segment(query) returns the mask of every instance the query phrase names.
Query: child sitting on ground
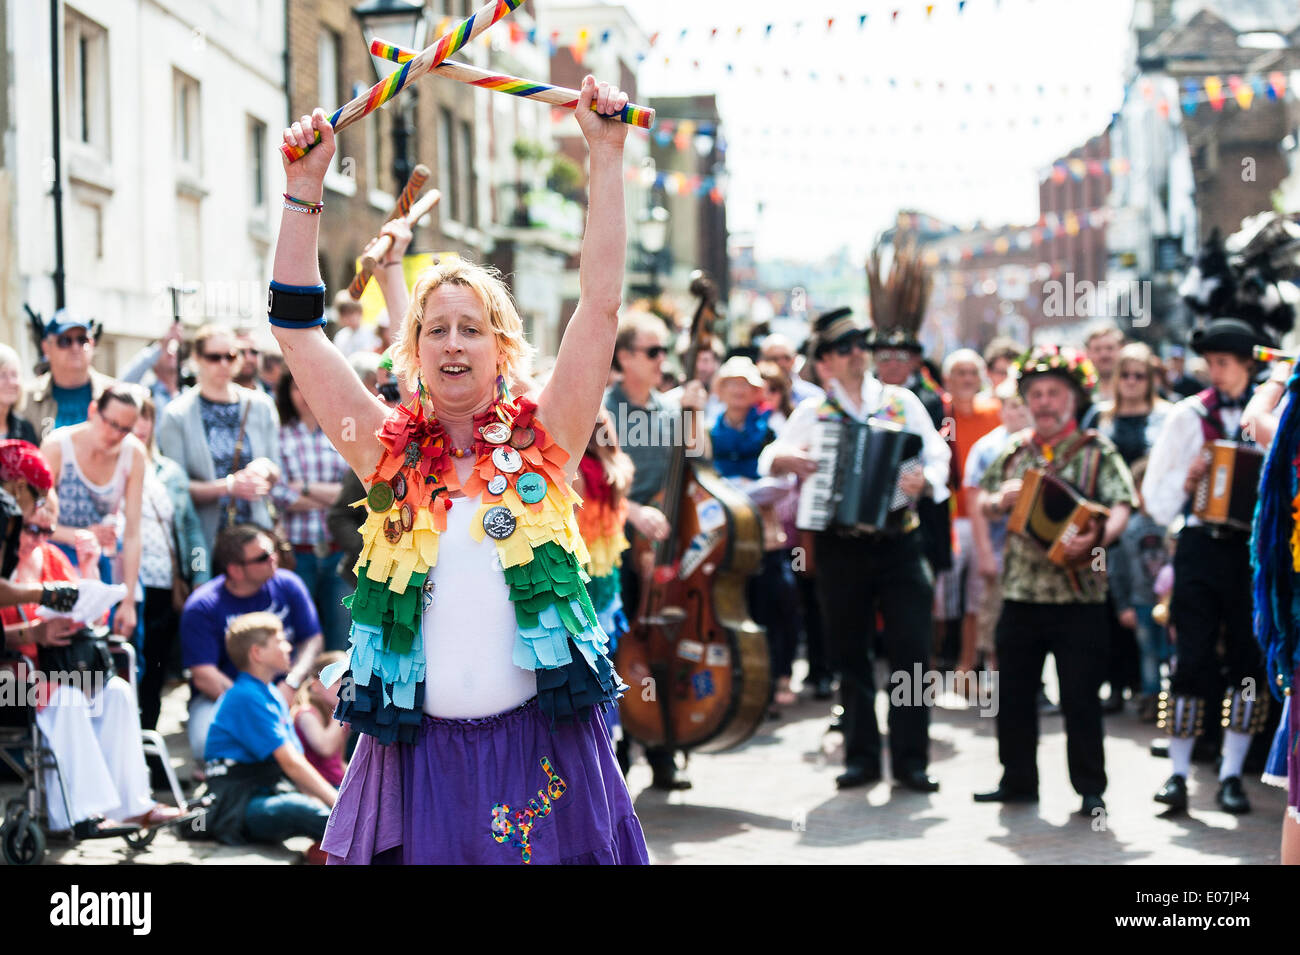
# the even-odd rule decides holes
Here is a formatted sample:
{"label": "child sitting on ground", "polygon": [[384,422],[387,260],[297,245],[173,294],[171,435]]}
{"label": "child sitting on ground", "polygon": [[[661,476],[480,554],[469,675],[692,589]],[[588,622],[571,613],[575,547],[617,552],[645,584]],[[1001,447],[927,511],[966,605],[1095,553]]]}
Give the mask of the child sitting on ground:
{"label": "child sitting on ground", "polygon": [[349,727],[333,719],[333,714],[339,703],[337,688],[326,688],[319,679],[322,669],[345,658],[345,654],[336,650],[319,654],[313,663],[309,677],[298,690],[291,713],[294,725],[306,759],[331,786],[338,787],[342,782],[345,772],[344,752],[350,733]]}
{"label": "child sitting on ground", "polygon": [[206,741],[207,785],[215,800],[205,823],[210,836],[226,844],[239,845],[248,842],[276,843],[295,836],[308,836],[320,843],[338,793],[305,758],[285,700],[270,682],[290,669],[291,647],[278,616],[267,611],[240,615],[229,623],[225,636],[226,653],[240,673],[218,704]]}

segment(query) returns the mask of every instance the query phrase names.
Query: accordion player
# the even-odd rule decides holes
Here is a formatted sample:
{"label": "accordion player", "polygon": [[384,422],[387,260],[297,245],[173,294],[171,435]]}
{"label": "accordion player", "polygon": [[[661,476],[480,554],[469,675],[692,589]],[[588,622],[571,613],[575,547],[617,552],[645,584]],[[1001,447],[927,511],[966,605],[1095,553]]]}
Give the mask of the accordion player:
{"label": "accordion player", "polygon": [[911,501],[898,487],[899,477],[911,470],[921,471],[922,437],[890,421],[871,419],[864,423],[846,417],[818,421],[810,451],[818,466],[817,472],[808,478],[801,489],[796,524],[799,529],[813,531],[837,530],[876,533],[894,529],[890,516],[902,513]]}
{"label": "accordion player", "polygon": [[1209,458],[1207,470],[1196,486],[1192,507],[1193,514],[1205,524],[1218,525],[1246,531],[1251,529],[1261,468],[1265,456],[1258,446],[1225,440],[1215,440],[1205,443],[1205,452]]}
{"label": "accordion player", "polygon": [[[1066,481],[1043,469],[1031,467],[1025,471],[1021,491],[1007,519],[1007,530],[1027,539],[1041,549],[1049,561],[1061,567],[1073,566],[1066,556],[1066,548],[1076,536],[1087,531],[1096,518],[1105,521],[1110,509],[1088,500]],[[1091,561],[1091,554],[1084,556],[1079,563]]]}

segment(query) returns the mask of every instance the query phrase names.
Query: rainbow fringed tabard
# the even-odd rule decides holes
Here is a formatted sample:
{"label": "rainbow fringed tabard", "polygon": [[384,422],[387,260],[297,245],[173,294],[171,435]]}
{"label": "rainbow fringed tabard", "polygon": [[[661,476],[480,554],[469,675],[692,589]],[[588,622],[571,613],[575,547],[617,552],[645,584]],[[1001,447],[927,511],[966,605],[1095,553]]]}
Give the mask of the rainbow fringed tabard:
{"label": "rainbow fringed tabard", "polygon": [[[422,593],[428,574],[437,561],[439,536],[445,532],[451,491],[464,491],[454,506],[467,507],[480,502],[470,528],[476,540],[484,539],[483,516],[493,506],[507,506],[517,523],[512,534],[495,542],[518,621],[513,664],[537,673],[539,707],[555,724],[589,718],[592,706],[615,702],[624,689],[608,659],[608,640],[587,591],[588,577],[581,568],[591,559],[578,528],[573,506],[581,503],[563,478],[567,455],[537,421],[535,402],[503,397],[475,422],[476,431],[499,420],[517,434],[531,432],[532,442],[518,449],[524,468],[516,474],[499,472],[492,458],[497,446],[479,438],[475,441],[476,466],[462,488],[453,465],[450,440],[436,419],[426,417],[418,400],[413,409],[398,406],[378,433],[384,453],[370,480],[369,515],[361,530],[363,544],[355,569],[359,584],[355,594],[344,601],[353,617],[348,658],[335,672],[321,675],[327,686],[347,666],[336,717],[384,743],[415,741],[424,700],[425,658],[421,639]],[[534,504],[525,503],[515,489],[515,479],[529,471],[545,479],[546,494]],[[381,483],[406,491],[386,510],[374,510],[374,487]],[[501,494],[490,493],[487,485],[500,474],[507,482]]]}
{"label": "rainbow fringed tabard", "polygon": [[617,648],[618,639],[629,629],[621,596],[620,566],[622,553],[630,546],[623,532],[629,510],[626,498],[614,505],[612,489],[606,481],[603,465],[589,453],[578,463],[586,495],[583,505],[577,509],[578,526],[591,558],[585,568],[590,578],[588,590],[599,617],[601,627],[610,638],[611,652]]}

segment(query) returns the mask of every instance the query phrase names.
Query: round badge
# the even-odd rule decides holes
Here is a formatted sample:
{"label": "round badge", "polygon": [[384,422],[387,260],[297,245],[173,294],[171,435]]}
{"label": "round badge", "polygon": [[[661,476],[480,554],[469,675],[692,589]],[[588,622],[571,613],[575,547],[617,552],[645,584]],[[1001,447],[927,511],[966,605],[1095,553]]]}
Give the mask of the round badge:
{"label": "round badge", "polygon": [[516,481],[515,488],[521,499],[528,504],[538,503],[545,498],[547,490],[545,479],[535,472],[527,472],[520,475]]}
{"label": "round badge", "polygon": [[491,479],[487,485],[488,492],[494,495],[499,495],[503,493],[508,484],[507,480],[504,475],[498,474]]}
{"label": "round badge", "polygon": [[407,484],[403,474],[399,473],[390,481],[395,501],[400,502],[405,498],[407,491]]}
{"label": "round badge", "polygon": [[510,439],[511,446],[517,449],[524,449],[530,447],[535,442],[536,436],[533,429],[524,427],[517,427],[513,429]]}
{"label": "round badge", "polygon": [[413,528],[414,516],[412,508],[409,504],[403,504],[399,512],[402,530],[408,532]]}
{"label": "round badge", "polygon": [[386,540],[390,543],[395,544],[400,541],[402,534],[401,525],[393,523],[390,519],[385,519],[384,526],[384,535]]}
{"label": "round badge", "polygon": [[372,512],[385,512],[392,507],[394,499],[393,489],[387,482],[376,482],[367,493],[367,504]]}
{"label": "round badge", "polygon": [[517,521],[506,506],[494,506],[485,513],[483,519],[483,527],[488,536],[496,540],[502,540],[509,537],[515,530]]}
{"label": "round badge", "polygon": [[503,444],[511,438],[511,432],[510,427],[501,422],[492,422],[481,429],[482,436],[488,443],[499,445]]}
{"label": "round badge", "polygon": [[492,452],[492,459],[495,466],[501,471],[507,473],[515,473],[522,469],[523,464],[521,456],[517,451],[510,448],[498,447]]}

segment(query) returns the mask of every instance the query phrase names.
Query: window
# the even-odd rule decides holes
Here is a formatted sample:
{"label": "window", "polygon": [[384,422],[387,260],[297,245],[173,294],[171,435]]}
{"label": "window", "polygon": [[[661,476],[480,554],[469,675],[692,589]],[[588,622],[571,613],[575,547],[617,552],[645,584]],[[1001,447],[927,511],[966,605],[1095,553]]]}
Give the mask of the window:
{"label": "window", "polygon": [[450,202],[447,208],[447,218],[454,221],[463,221],[461,210],[465,198],[462,192],[457,186],[458,181],[455,148],[455,124],[451,111],[446,107],[440,107],[438,133],[438,171],[440,188],[451,191]]}
{"label": "window", "polygon": [[457,182],[458,191],[463,191],[465,203],[461,208],[464,214],[461,219],[471,228],[477,228],[478,223],[477,206],[477,178],[475,170],[473,137],[471,125],[466,121],[461,121],[460,138],[459,146],[461,150],[461,154],[458,171],[460,176]]}
{"label": "window", "polygon": [[174,71],[174,97],[176,157],[182,165],[196,171],[201,167],[200,117],[199,112],[199,82],[179,71]]}
{"label": "window", "polygon": [[250,190],[251,205],[255,209],[262,209],[266,203],[265,173],[266,141],[267,126],[253,117],[248,117],[249,170],[251,175]]}
{"label": "window", "polygon": [[[342,87],[340,79],[341,47],[341,39],[337,33],[327,28],[322,28],[318,35],[318,46],[317,57],[318,73],[317,100],[326,111],[333,110],[344,103],[340,95]],[[340,167],[339,149],[331,159],[329,173],[338,175]]]}
{"label": "window", "polygon": [[177,262],[180,275],[187,281],[199,280],[202,276],[201,222],[200,215],[200,200],[195,197],[178,194],[176,198],[176,212],[177,216],[176,235]]}
{"label": "window", "polygon": [[108,155],[109,109],[107,30],[67,6],[65,10],[64,54],[64,122],[66,135],[104,155]]}

